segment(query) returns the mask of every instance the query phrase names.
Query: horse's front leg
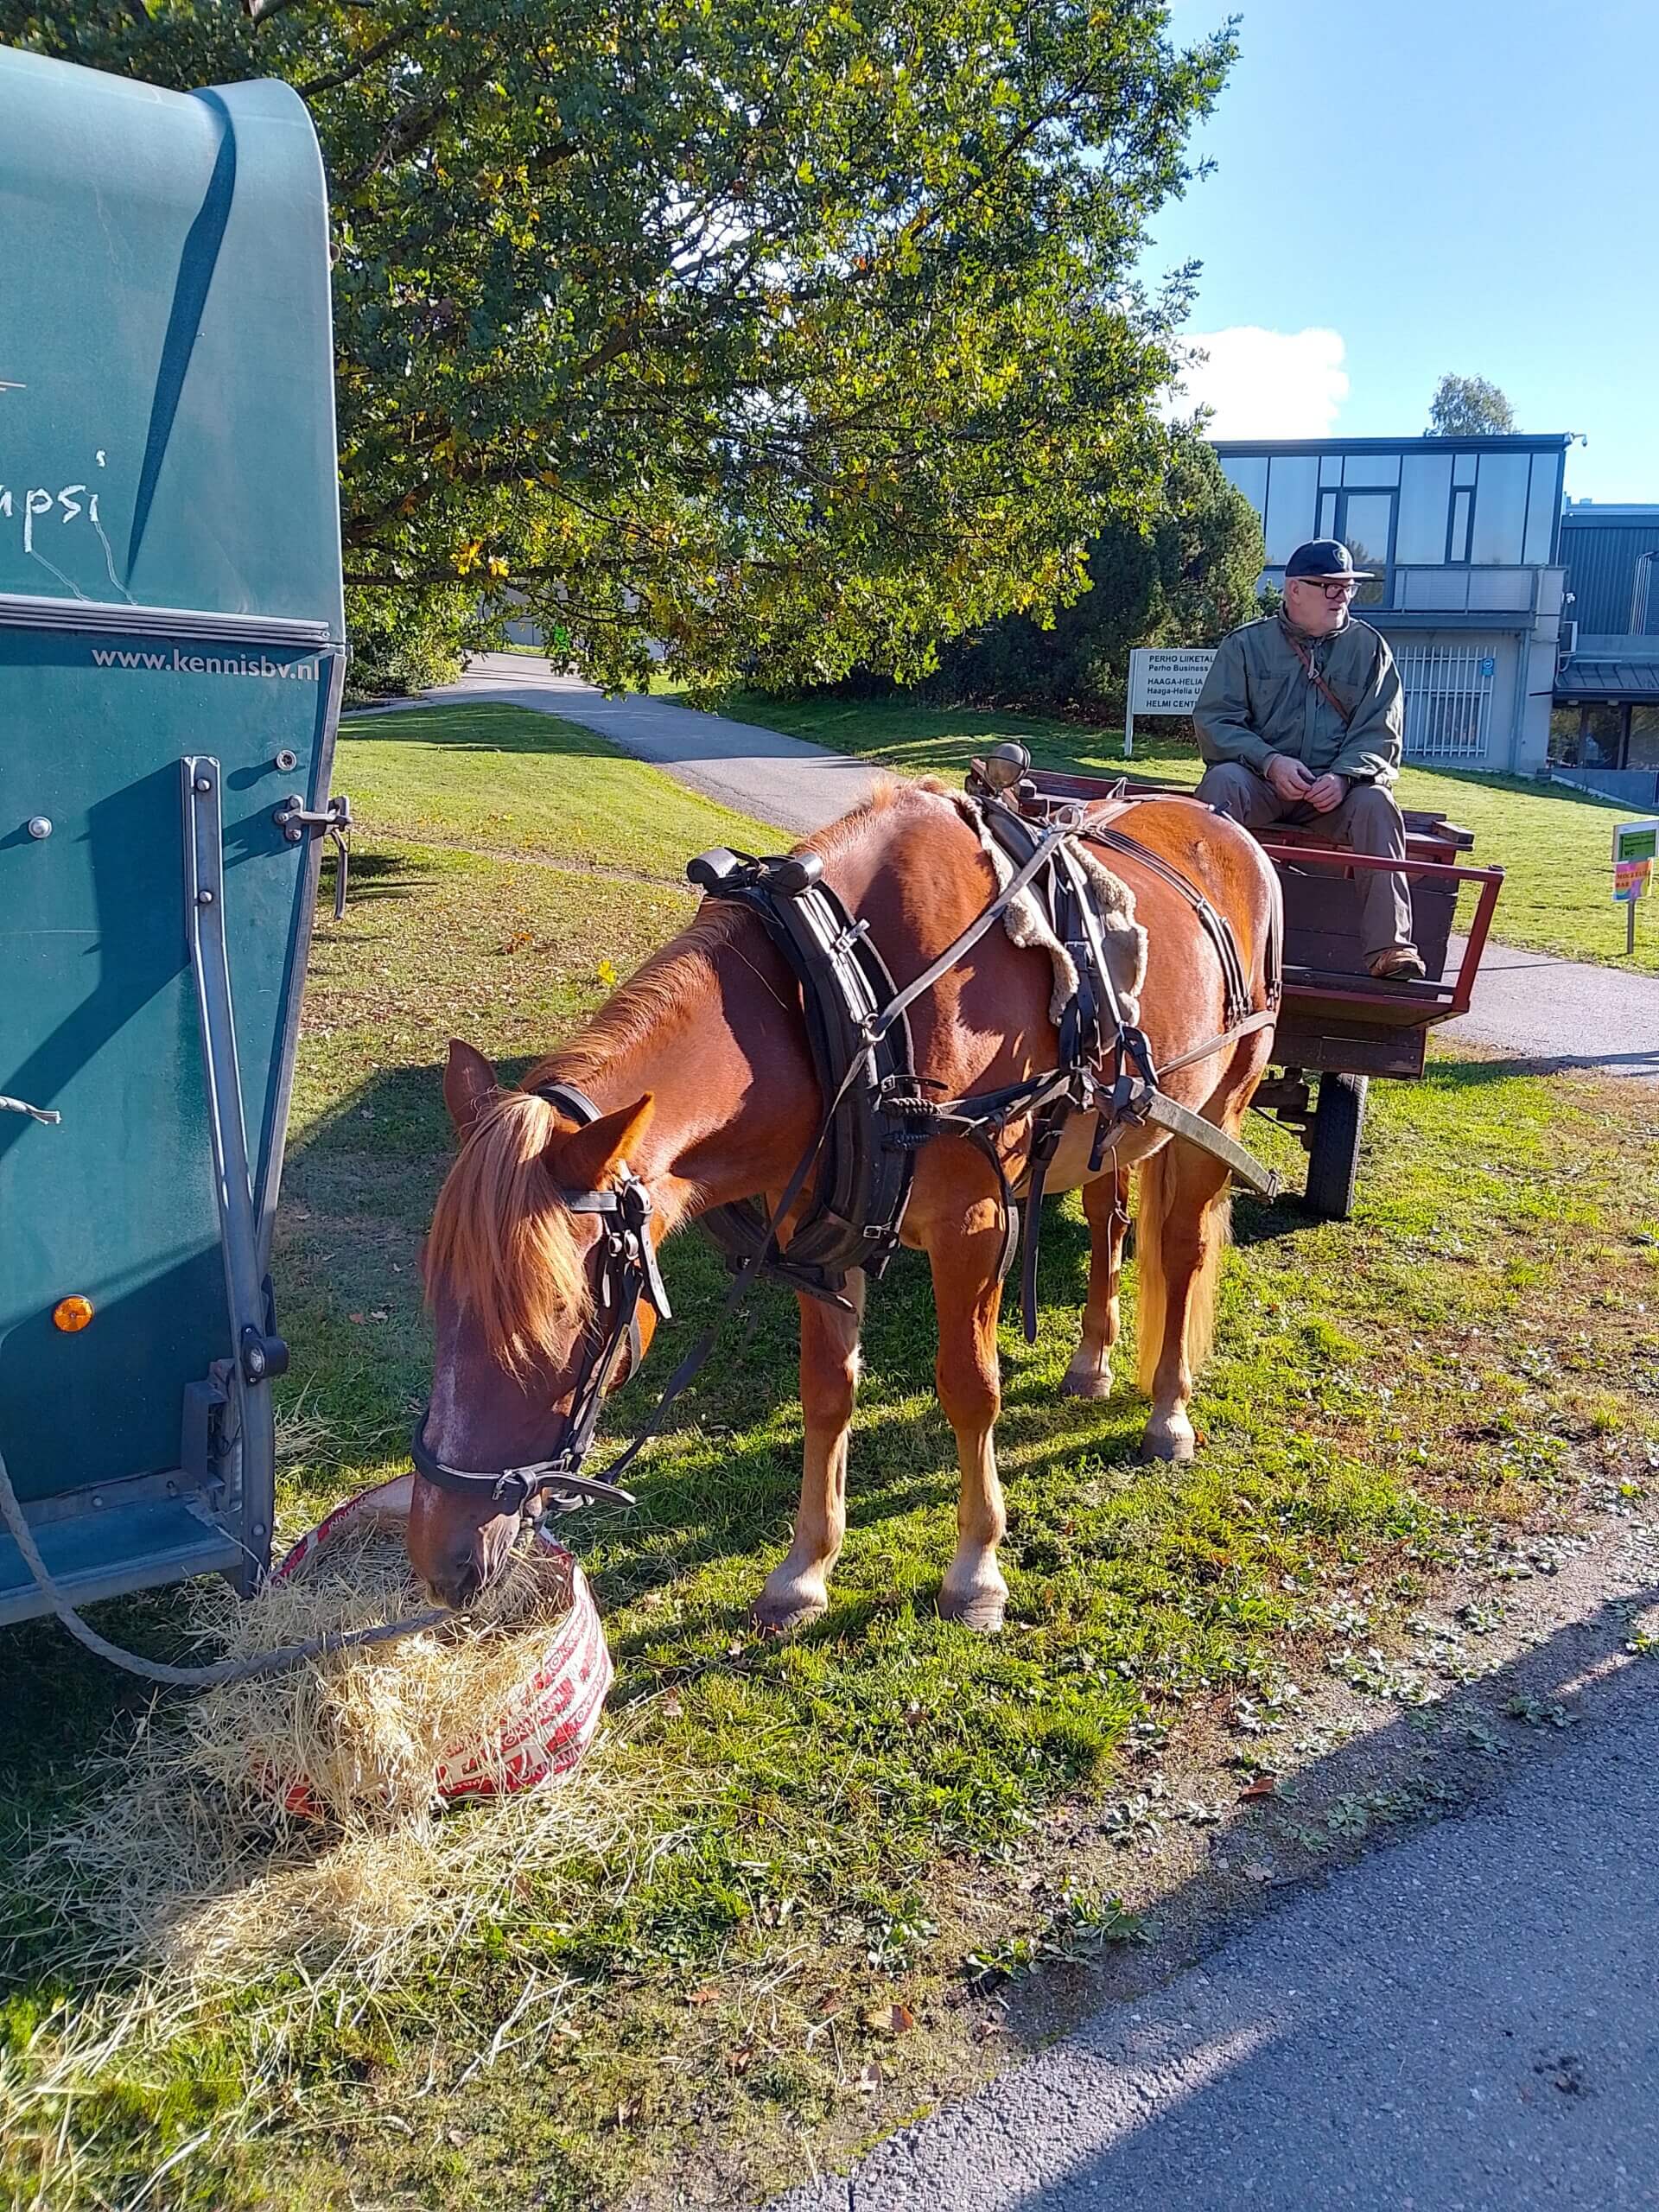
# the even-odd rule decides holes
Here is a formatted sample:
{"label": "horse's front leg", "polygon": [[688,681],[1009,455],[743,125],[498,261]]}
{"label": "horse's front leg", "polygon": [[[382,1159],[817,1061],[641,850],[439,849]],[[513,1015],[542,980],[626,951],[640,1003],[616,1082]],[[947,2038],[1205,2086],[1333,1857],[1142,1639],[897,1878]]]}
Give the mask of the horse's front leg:
{"label": "horse's front leg", "polygon": [[1002,1626],[1008,1591],[995,1555],[1006,1530],[1006,1516],[995,1456],[994,1429],[1000,1409],[1000,1372],[996,1338],[1001,1287],[998,1268],[1005,1243],[1000,1208],[989,1199],[973,1209],[969,1227],[949,1230],[928,1241],[940,1341],[935,1374],[939,1400],[956,1435],[960,1475],[957,1547],[940,1592],[940,1613],[982,1632],[994,1633]]}
{"label": "horse's front leg", "polygon": [[1105,1399],[1112,1389],[1111,1355],[1120,1332],[1119,1284],[1123,1246],[1128,1222],[1129,1170],[1114,1166],[1083,1188],[1082,1202],[1090,1232],[1090,1281],[1079,1344],[1062,1384],[1066,1394],[1088,1399]]}
{"label": "horse's front leg", "polygon": [[800,1385],[804,1433],[803,1484],[791,1548],[786,1558],[768,1577],[754,1609],[757,1623],[765,1629],[780,1631],[796,1627],[823,1612],[828,1603],[827,1580],[844,1540],[846,1471],[859,1366],[858,1344],[866,1287],[861,1270],[847,1277],[846,1294],[855,1310],[849,1313],[802,1294],[798,1299],[801,1323]]}
{"label": "horse's front leg", "polygon": [[1228,1239],[1230,1195],[1227,1167],[1198,1149],[1173,1141],[1141,1167],[1137,1247],[1141,1297],[1137,1319],[1141,1385],[1153,1403],[1141,1446],[1141,1457],[1185,1463],[1194,1457],[1197,1439],[1188,1410],[1196,1371],[1209,1353],[1221,1268]]}

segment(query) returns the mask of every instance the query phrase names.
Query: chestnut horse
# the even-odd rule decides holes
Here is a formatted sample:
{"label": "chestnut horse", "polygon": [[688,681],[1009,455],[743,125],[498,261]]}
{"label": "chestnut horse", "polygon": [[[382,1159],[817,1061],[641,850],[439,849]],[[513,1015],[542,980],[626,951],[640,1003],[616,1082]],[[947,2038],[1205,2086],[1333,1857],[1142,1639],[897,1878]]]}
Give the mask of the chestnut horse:
{"label": "chestnut horse", "polygon": [[[566,1421],[594,1311],[602,1219],[566,1209],[559,1191],[602,1190],[626,1164],[649,1188],[658,1239],[710,1205],[757,1196],[777,1205],[823,1112],[796,981],[757,918],[734,904],[712,899],[614,995],[582,1033],[504,1095],[490,1063],[466,1043],[451,1043],[442,1087],[461,1148],[438,1200],[423,1264],[435,1327],[435,1372],[425,1436],[434,1455],[454,1467],[499,1470],[547,1459]],[[1195,1449],[1187,1402],[1209,1342],[1228,1218],[1228,1169],[1207,1154],[1147,1125],[1128,1128],[1090,1178],[1094,1116],[1076,1115],[1049,1171],[1049,1190],[1082,1187],[1092,1254],[1081,1337],[1065,1388],[1088,1399],[1109,1395],[1131,1165],[1138,1169],[1139,1370],[1151,1407],[1141,1447],[1147,1456],[1185,1461]],[[1001,1626],[1007,1591],[996,1559],[1006,1523],[992,1437],[1001,1403],[996,1339],[1007,1222],[994,1167],[971,1141],[942,1134],[920,1150],[902,1241],[929,1255],[938,1325],[937,1392],[957,1440],[961,1479],[957,1544],[939,1595],[940,1611],[982,1631]],[[974,830],[939,787],[883,783],[870,803],[806,842],[850,912],[866,920],[898,987],[915,978],[990,903],[997,886]],[[1058,1065],[1049,957],[994,928],[910,1009],[917,1072],[947,1099],[1001,1087]],[[784,1630],[822,1612],[842,1536],[864,1278],[849,1278],[849,1311],[800,1296],[800,1390],[804,1425],[804,1473],[791,1548],[766,1580],[755,1609],[761,1625]],[[1140,802],[1129,818],[1135,838],[1179,870],[1231,925],[1257,1009],[1268,1005],[1266,960],[1280,893],[1270,868],[1249,833],[1188,799]],[[1179,889],[1130,856],[1112,856],[1148,935],[1141,1023],[1161,1067],[1225,1028],[1223,969],[1217,952]],[[461,1605],[503,1567],[519,1522],[484,1494],[464,1497],[416,1477],[408,1535],[411,1564],[440,1599]],[[1235,1136],[1272,1051],[1271,1027],[1236,1036],[1166,1081],[1167,1094]],[[558,1080],[583,1087],[601,1115],[581,1128],[534,1090]],[[1014,1122],[1003,1142],[1007,1179],[1017,1188],[1029,1141],[1029,1122]],[[639,1313],[646,1344],[656,1319],[647,1304]]]}

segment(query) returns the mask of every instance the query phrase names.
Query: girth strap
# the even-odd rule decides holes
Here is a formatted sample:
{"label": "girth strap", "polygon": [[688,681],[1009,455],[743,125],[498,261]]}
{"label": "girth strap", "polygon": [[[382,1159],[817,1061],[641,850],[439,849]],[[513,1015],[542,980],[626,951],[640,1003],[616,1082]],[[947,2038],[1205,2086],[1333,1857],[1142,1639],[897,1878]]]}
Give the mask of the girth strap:
{"label": "girth strap", "polygon": [[1108,825],[1084,823],[1079,833],[1089,841],[1137,862],[1180,893],[1192,909],[1216,950],[1224,973],[1224,1018],[1230,1028],[1252,1012],[1252,995],[1236,938],[1230,924],[1189,878],[1161,855],[1127,833]]}

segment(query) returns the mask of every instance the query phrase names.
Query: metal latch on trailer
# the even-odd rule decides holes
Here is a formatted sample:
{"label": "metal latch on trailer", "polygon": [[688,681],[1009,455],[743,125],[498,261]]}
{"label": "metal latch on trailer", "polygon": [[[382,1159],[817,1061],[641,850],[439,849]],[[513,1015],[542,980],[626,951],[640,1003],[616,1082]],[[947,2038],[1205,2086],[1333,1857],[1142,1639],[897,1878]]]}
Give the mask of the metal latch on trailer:
{"label": "metal latch on trailer", "polygon": [[299,843],[308,832],[329,837],[334,846],[337,858],[334,900],[334,919],[344,918],[349,860],[347,839],[353,826],[348,796],[342,794],[329,797],[322,811],[306,810],[302,795],[291,794],[273,810],[272,819],[289,843]]}

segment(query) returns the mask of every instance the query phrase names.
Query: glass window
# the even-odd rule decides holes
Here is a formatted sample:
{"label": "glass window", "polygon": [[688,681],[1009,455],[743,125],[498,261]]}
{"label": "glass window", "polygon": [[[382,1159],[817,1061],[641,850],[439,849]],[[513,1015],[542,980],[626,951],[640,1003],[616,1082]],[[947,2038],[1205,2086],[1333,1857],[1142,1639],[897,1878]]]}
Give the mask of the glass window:
{"label": "glass window", "polygon": [[1343,480],[1349,486],[1391,486],[1400,482],[1401,456],[1397,454],[1373,454],[1362,455],[1349,454],[1345,460]]}
{"label": "glass window", "polygon": [[1318,483],[1318,456],[1274,456],[1268,481],[1264,532],[1268,563],[1281,565],[1298,545],[1315,534]]}
{"label": "glass window", "polygon": [[1401,563],[1439,565],[1445,562],[1452,457],[1441,454],[1405,456],[1401,475],[1395,557]]}
{"label": "glass window", "polygon": [[1339,502],[1339,493],[1326,487],[1320,492],[1318,528],[1318,533],[1321,537],[1336,536],[1338,530],[1338,512]]}
{"label": "glass window", "polygon": [[1328,454],[1320,456],[1319,480],[1321,486],[1339,486],[1343,480],[1343,457],[1339,454]]}
{"label": "glass window", "polygon": [[1613,703],[1594,703],[1586,705],[1583,711],[1583,731],[1579,765],[1610,768],[1620,767],[1624,709]]}
{"label": "glass window", "polygon": [[1464,451],[1452,455],[1453,469],[1452,481],[1456,485],[1473,485],[1476,477],[1477,456],[1473,452]]}
{"label": "glass window", "polygon": [[1473,492],[1468,488],[1456,488],[1452,494],[1451,534],[1446,558],[1452,563],[1467,563],[1470,557],[1470,542]]}
{"label": "glass window", "polygon": [[1260,517],[1265,512],[1268,477],[1268,461],[1266,456],[1230,456],[1222,460],[1223,472],[1231,484],[1249,500]]}
{"label": "glass window", "polygon": [[1580,764],[1581,737],[1581,708],[1577,703],[1553,708],[1549,721],[1548,760],[1552,765],[1573,766]]}
{"label": "glass window", "polygon": [[1528,494],[1529,461],[1525,454],[1507,452],[1479,455],[1478,479],[1470,558],[1475,563],[1519,563],[1522,556]]}
{"label": "glass window", "polygon": [[1524,553],[1526,563],[1541,564],[1548,563],[1555,523],[1560,507],[1560,455],[1554,454],[1536,454],[1532,458]]}
{"label": "glass window", "polygon": [[1358,604],[1386,604],[1393,503],[1392,494],[1386,493],[1349,493],[1345,494],[1343,533],[1357,568],[1376,571],[1374,581],[1362,584],[1356,596]]}
{"label": "glass window", "polygon": [[1659,704],[1633,704],[1629,710],[1629,738],[1625,766],[1637,769],[1659,770]]}

